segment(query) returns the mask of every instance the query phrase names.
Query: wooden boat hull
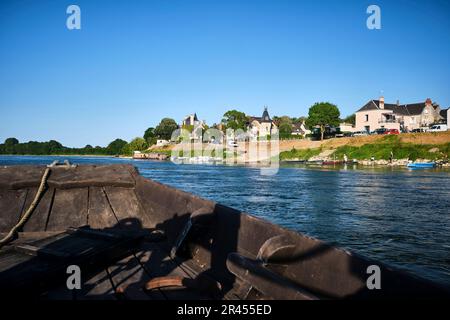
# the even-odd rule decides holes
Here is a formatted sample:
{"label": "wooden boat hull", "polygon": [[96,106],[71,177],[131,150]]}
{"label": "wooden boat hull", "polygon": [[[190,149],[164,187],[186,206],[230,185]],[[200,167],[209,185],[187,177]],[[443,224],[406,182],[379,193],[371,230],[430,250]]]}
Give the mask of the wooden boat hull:
{"label": "wooden boat hull", "polygon": [[[20,276],[24,266],[46,265],[59,280],[50,281],[44,267],[40,275],[43,283],[38,292],[33,291],[33,297],[57,299],[72,298],[73,294],[61,281],[63,268],[51,268],[76,263],[90,266],[81,290],[77,291],[77,299],[117,299],[123,297],[134,299],[323,299],[366,299],[375,298],[436,297],[449,296],[449,289],[329,245],[318,240],[286,229],[245,213],[144,178],[132,166],[124,165],[106,166],[79,166],[75,168],[54,167],[46,183],[47,187],[32,215],[22,228],[18,238],[0,250],[0,284],[3,294],[22,290],[33,284],[24,282],[19,287],[9,280]],[[34,197],[44,168],[37,166],[0,167],[0,233],[5,234],[15,225]],[[83,252],[69,236],[65,236],[64,241],[53,234],[67,234],[67,230],[74,230],[78,233],[94,232],[99,238],[117,232],[139,239],[139,244],[131,241],[132,247],[99,248],[95,243],[89,243],[91,250],[97,252],[121,251],[113,255],[103,254],[113,258],[96,261],[92,256],[88,262],[78,255],[64,256],[60,252]],[[370,290],[367,285],[368,268],[373,265],[380,267],[382,286],[381,290]],[[32,248],[33,256],[19,248],[25,244]],[[155,285],[162,287],[153,290]]]}

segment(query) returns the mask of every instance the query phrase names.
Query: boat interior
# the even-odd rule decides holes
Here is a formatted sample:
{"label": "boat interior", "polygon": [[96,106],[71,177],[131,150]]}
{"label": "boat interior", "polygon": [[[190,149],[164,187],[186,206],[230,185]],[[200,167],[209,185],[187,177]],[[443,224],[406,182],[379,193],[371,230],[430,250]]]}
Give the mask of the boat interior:
{"label": "boat interior", "polygon": [[[418,296],[448,295],[448,290],[430,282],[380,264],[253,216],[145,178],[132,165],[65,165],[40,166],[16,166],[0,167],[0,238],[5,238],[12,229],[20,224],[12,239],[0,248],[0,283],[2,294],[10,298],[81,300],[128,300],[289,299],[313,300],[318,299],[355,299]],[[382,269],[382,290],[369,290],[367,284],[368,266],[375,264]],[[81,271],[81,287],[68,289],[68,266],[78,266]]]}

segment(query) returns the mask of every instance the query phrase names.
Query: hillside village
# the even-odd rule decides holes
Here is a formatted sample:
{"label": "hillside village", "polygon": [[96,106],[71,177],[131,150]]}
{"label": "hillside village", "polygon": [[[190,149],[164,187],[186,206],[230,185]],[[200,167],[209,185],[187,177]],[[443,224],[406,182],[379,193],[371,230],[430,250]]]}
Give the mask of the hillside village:
{"label": "hillside village", "polygon": [[[214,128],[226,135],[227,129],[238,129],[239,135],[227,136],[227,140],[235,141],[225,147],[243,147],[242,143],[255,142],[274,135],[279,137],[278,151],[281,161],[341,161],[350,157],[368,164],[386,164],[403,165],[412,159],[431,159],[447,163],[450,153],[450,132],[448,128],[450,108],[441,108],[437,103],[428,98],[423,102],[406,104],[396,103],[385,103],[384,97],[375,100],[371,100],[356,110],[354,114],[344,119],[339,118],[339,111],[336,106],[327,103],[314,105],[320,108],[330,107],[333,112],[337,112],[337,119],[329,120],[331,124],[318,120],[311,107],[308,117],[292,118],[288,116],[271,116],[268,106],[263,108],[261,116],[248,115],[235,109],[225,113],[221,122],[210,126],[195,113],[186,116],[177,124],[172,124],[179,129],[185,129],[188,134],[181,139],[193,143],[226,143],[204,134],[207,129]],[[157,159],[166,159],[171,150],[181,141],[179,136],[169,138],[153,137],[147,152],[136,151],[134,158],[149,158],[149,152]],[[245,151],[238,150],[238,162],[248,162]],[[392,161],[399,156],[403,159]],[[157,126],[153,132],[159,131]],[[327,118],[326,114],[322,117]]]}
{"label": "hillside village", "polygon": [[[431,126],[435,124],[441,124],[448,125],[450,108],[441,108],[439,104],[428,98],[423,102],[402,104],[398,101],[394,103],[385,103],[383,96],[376,100],[371,100],[356,110],[354,114],[344,119],[339,118],[338,126],[326,124],[326,130],[335,134],[324,137],[338,137],[358,135],[358,136],[374,134],[378,130],[393,130],[398,133],[421,132],[429,131]],[[201,133],[210,128],[215,128],[224,133],[228,127],[244,131],[245,135],[238,136],[239,140],[256,141],[261,137],[270,136],[277,134],[283,140],[309,138],[317,138],[320,126],[308,124],[308,117],[292,118],[288,116],[270,116],[268,106],[264,106],[261,116],[250,115],[234,110],[230,111],[243,117],[242,126],[229,126],[225,117],[220,123],[209,126],[204,120],[199,120],[197,113],[187,115],[177,124],[177,128],[186,130],[190,133],[188,139],[192,141],[205,140]],[[159,147],[174,143],[168,136],[159,136],[151,143]]]}

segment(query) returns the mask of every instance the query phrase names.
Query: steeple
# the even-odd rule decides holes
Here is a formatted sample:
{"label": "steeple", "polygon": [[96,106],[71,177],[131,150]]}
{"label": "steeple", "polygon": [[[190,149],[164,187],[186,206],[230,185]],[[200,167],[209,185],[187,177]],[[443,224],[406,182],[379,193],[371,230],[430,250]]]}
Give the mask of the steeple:
{"label": "steeple", "polygon": [[267,105],[266,107],[265,105],[264,110],[262,117],[262,121],[266,122],[270,122],[271,120],[271,119],[268,112]]}

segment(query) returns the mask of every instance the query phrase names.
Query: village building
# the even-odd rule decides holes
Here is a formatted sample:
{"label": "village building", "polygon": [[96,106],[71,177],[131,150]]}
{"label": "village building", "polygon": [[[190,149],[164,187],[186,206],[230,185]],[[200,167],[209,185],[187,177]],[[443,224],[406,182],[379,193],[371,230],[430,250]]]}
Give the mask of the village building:
{"label": "village building", "polygon": [[193,140],[197,140],[202,139],[202,135],[206,125],[205,121],[201,120],[198,120],[196,113],[192,114],[191,114],[184,117],[181,123],[181,128],[185,129],[189,131],[190,131],[190,139]]}
{"label": "village building", "polygon": [[380,128],[395,129],[406,132],[423,127],[428,127],[433,124],[439,122],[442,118],[440,114],[441,110],[438,104],[434,103],[429,98],[424,102],[409,104],[401,104],[398,102],[395,104],[386,104],[383,96],[378,100],[371,100],[362,107],[356,113],[356,118],[355,131],[365,131],[370,132]]}
{"label": "village building", "polygon": [[291,135],[298,136],[300,136],[307,137],[305,136],[312,133],[306,125],[304,120],[302,123],[296,123],[292,124],[292,131]]}
{"label": "village building", "polygon": [[270,117],[267,107],[264,107],[263,113],[261,117],[250,116],[247,125],[247,129],[249,136],[251,140],[255,140],[259,137],[266,137],[278,133],[278,128],[274,121]]}
{"label": "village building", "polygon": [[450,127],[450,107],[446,109],[440,111],[441,119],[441,123],[446,124]]}
{"label": "village building", "polygon": [[345,133],[348,132],[352,133],[357,131],[354,125],[350,123],[343,122],[339,124],[339,128],[341,133]]}

